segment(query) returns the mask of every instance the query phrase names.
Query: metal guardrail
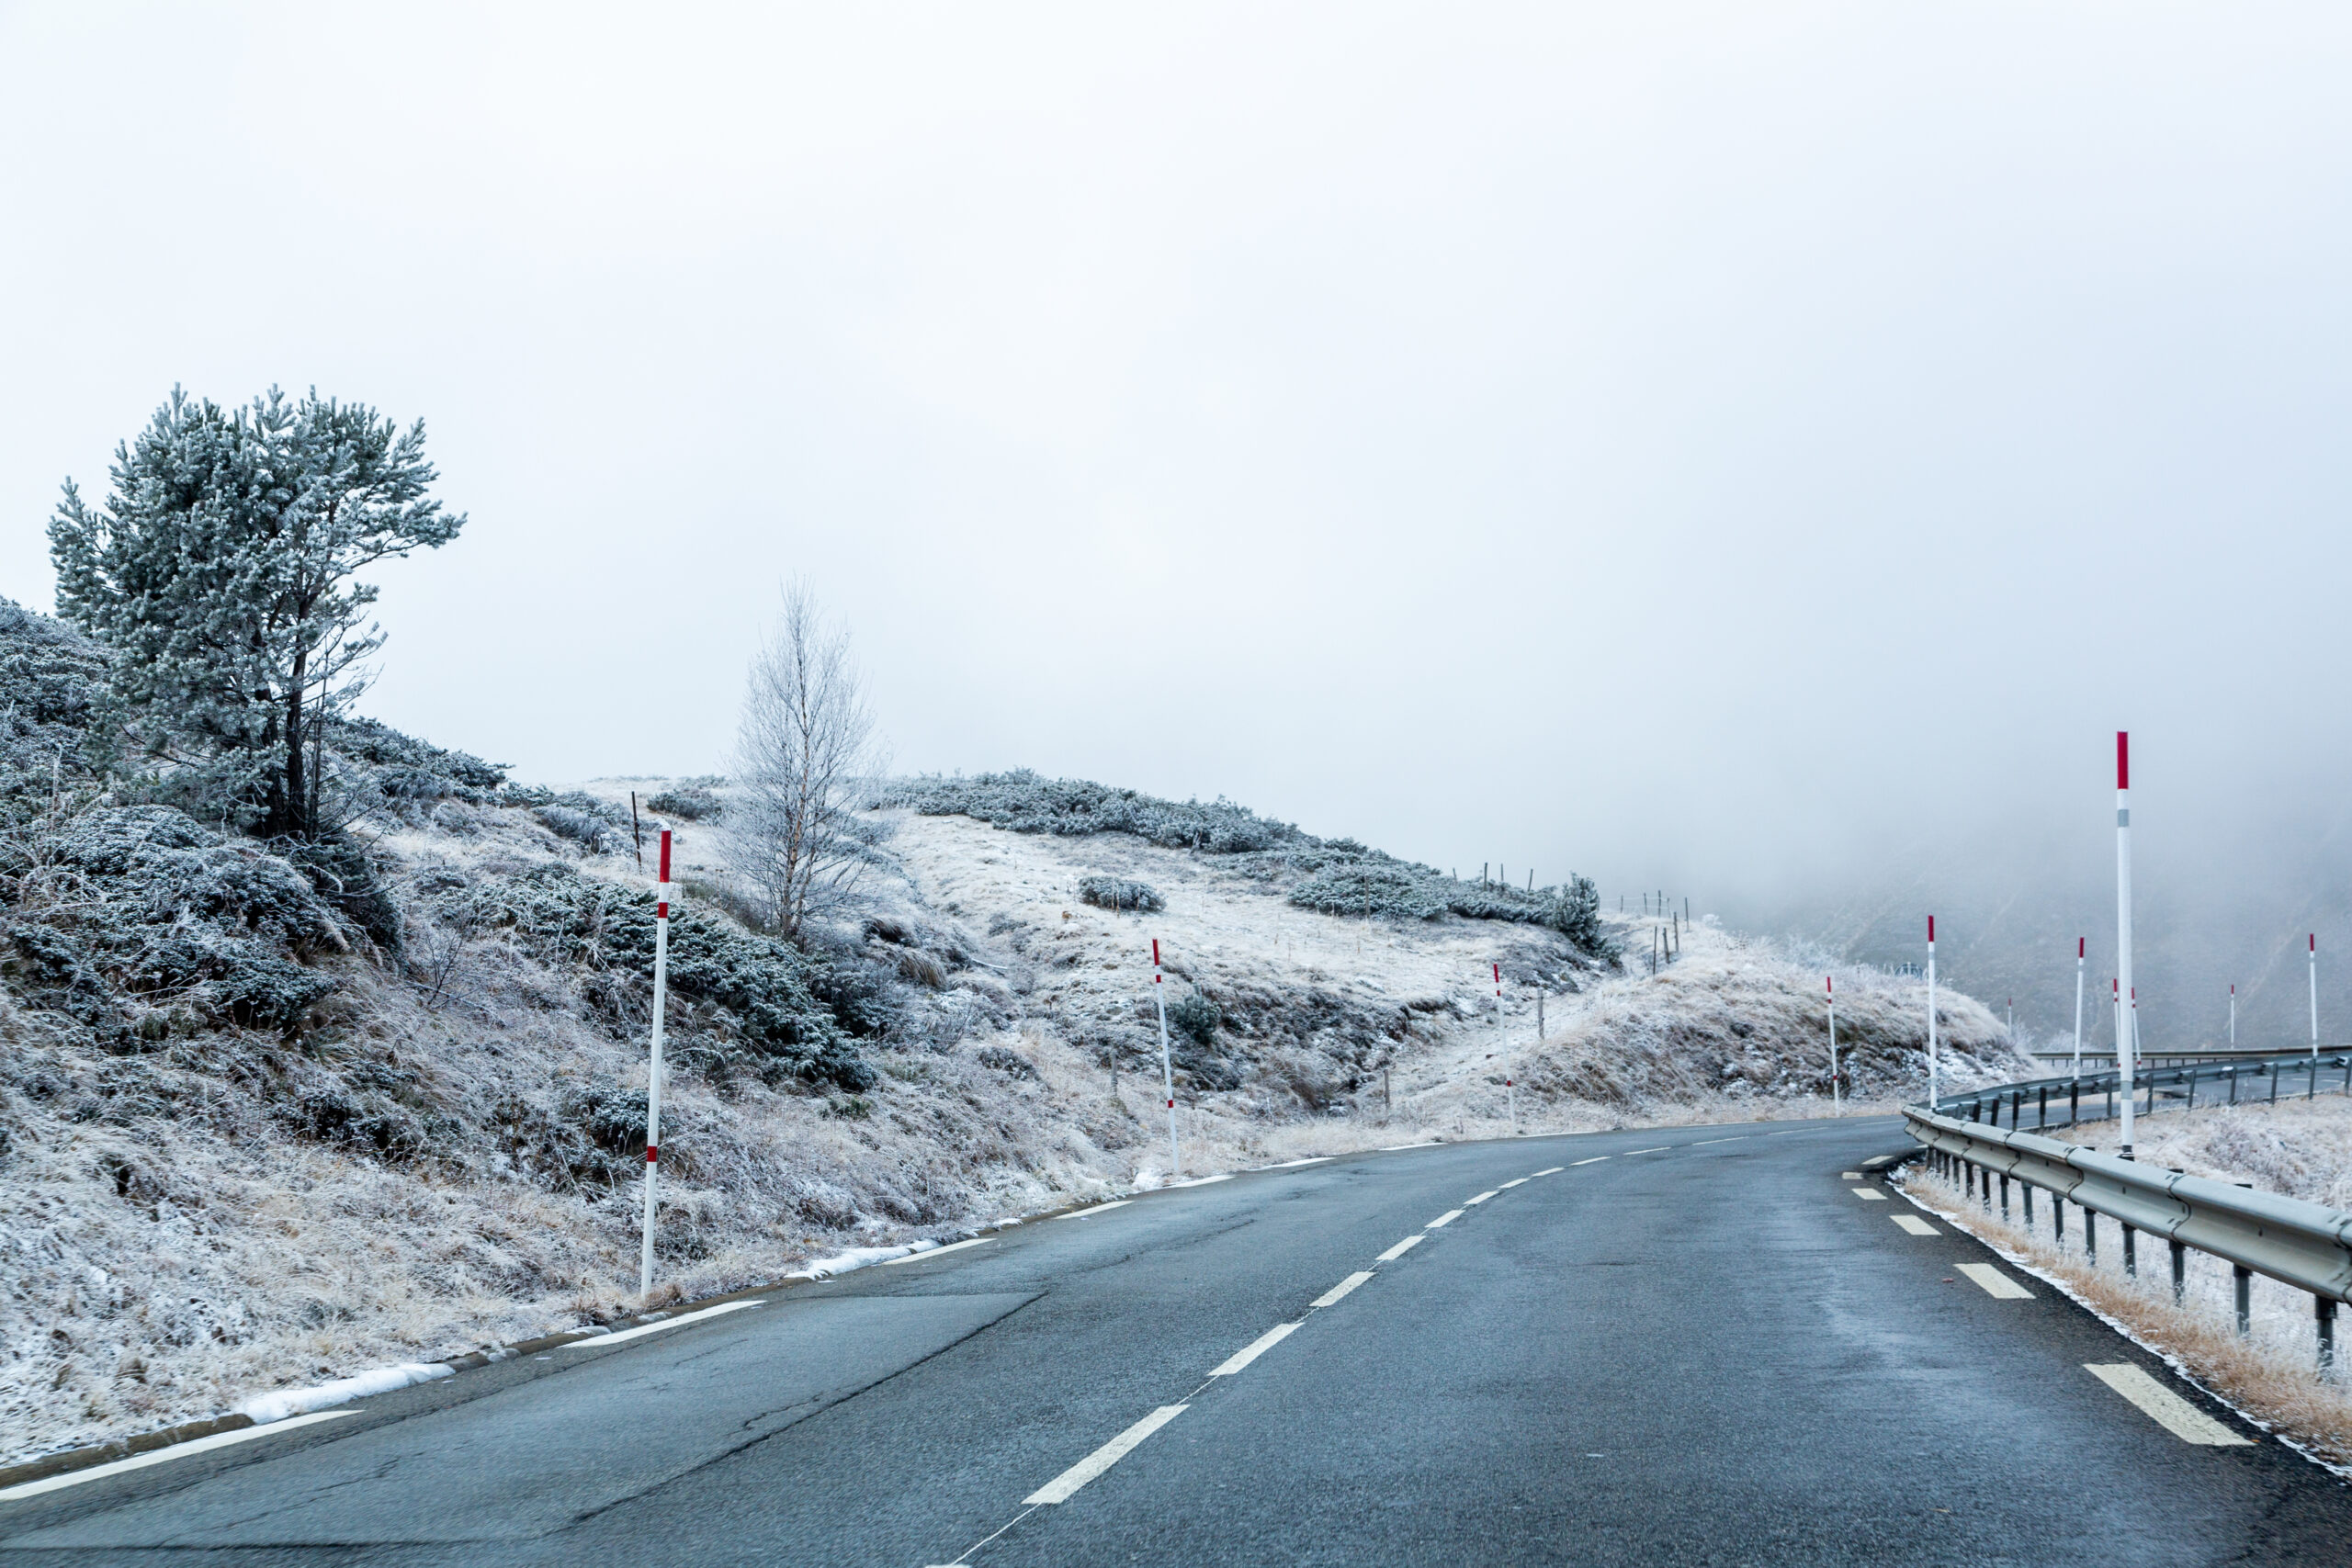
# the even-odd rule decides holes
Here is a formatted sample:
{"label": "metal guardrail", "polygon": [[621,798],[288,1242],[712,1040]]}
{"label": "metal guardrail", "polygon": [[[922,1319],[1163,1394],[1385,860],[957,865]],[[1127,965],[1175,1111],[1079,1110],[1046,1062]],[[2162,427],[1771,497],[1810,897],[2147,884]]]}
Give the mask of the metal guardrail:
{"label": "metal guardrail", "polygon": [[[2283,1089],[2312,1099],[2321,1091],[2352,1093],[2352,1051],[2338,1047],[2312,1055],[2308,1050],[2267,1053],[2256,1056],[2166,1066],[2140,1065],[2133,1074],[2133,1096],[2146,1096],[2139,1112],[2152,1114],[2161,1102],[2182,1101],[2193,1111],[2201,1093],[2209,1104],[2235,1104],[2258,1097],[2275,1103]],[[2120,1073],[2112,1070],[2061,1076],[1946,1095],[1936,1101],[1936,1111],[1998,1125],[2006,1109],[2011,1129],[2066,1127],[2084,1120],[2106,1121],[2116,1114]]]}
{"label": "metal guardrail", "polygon": [[[2185,1293],[2187,1250],[2192,1247],[2233,1264],[2238,1332],[2250,1328],[2250,1277],[2256,1272],[2313,1295],[2320,1366],[2334,1368],[2335,1306],[2352,1299],[2352,1214],[2303,1201],[2167,1170],[1992,1122],[1906,1107],[1905,1121],[1943,1175],[1962,1177],[1967,1193],[1992,1207],[1994,1180],[1999,1183],[2001,1213],[2007,1214],[2010,1181],[2022,1183],[2028,1225],[2037,1189],[2052,1196],[2057,1234],[2063,1238],[2067,1202],[2082,1208],[2086,1254],[2096,1257],[2097,1215],[2120,1224],[2126,1272],[2137,1275],[2135,1236],[2141,1231],[2165,1238],[2170,1251],[2175,1300]],[[1942,1102],[2022,1104],[2018,1092],[2044,1087],[2027,1083],[1952,1098]]]}

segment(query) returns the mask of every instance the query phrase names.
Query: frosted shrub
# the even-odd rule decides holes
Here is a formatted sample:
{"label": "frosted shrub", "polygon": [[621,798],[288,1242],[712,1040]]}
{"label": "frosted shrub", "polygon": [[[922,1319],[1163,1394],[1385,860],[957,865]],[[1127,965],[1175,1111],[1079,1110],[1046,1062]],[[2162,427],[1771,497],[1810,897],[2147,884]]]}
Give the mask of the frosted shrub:
{"label": "frosted shrub", "polygon": [[1166,908],[1165,898],[1149,884],[1104,875],[1088,875],[1080,879],[1078,886],[1080,898],[1088,904],[1122,912],[1157,912]]}
{"label": "frosted shrub", "polygon": [[1262,818],[1226,800],[1178,803],[1086,781],[1047,780],[1027,770],[962,779],[931,775],[890,782],[874,793],[874,806],[908,807],[924,815],[965,815],[1018,832],[1075,837],[1107,832],[1128,833],[1166,848],[1189,848],[1224,854],[1266,850],[1285,844],[1315,842],[1294,826]]}
{"label": "frosted shrub", "polygon": [[1215,1000],[1195,990],[1188,993],[1168,1009],[1168,1020],[1170,1026],[1204,1047],[1211,1046],[1223,1019],[1222,1010]]}
{"label": "frosted shrub", "polygon": [[684,781],[648,796],[645,805],[647,809],[659,815],[695,821],[716,819],[723,814],[723,804],[709,784],[720,782],[714,778],[707,781],[695,780]]}

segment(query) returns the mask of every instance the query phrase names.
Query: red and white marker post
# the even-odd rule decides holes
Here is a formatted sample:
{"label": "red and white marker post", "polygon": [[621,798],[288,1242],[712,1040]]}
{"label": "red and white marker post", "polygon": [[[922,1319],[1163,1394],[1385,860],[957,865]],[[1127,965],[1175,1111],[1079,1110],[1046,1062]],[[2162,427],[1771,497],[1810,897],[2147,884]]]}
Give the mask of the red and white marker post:
{"label": "red and white marker post", "polygon": [[2311,1046],[2312,1059],[2315,1065],[2319,1047],[2319,1037],[2316,998],[2316,941],[2314,932],[2309,936],[2310,961],[2309,965],[2310,989]]}
{"label": "red and white marker post", "polygon": [[[2130,821],[2128,785],[2128,732],[2116,732],[2119,955],[2117,983],[2119,993],[2119,1091],[2121,1106],[2120,1156],[2133,1159],[2132,1084],[2136,1054],[2136,994],[2132,976]],[[2123,998],[2129,998],[2129,1010],[2122,1010]]]}
{"label": "red and white marker post", "polygon": [[[1492,964],[1496,998],[1496,1019],[1498,1048],[1503,1043],[1503,1000],[1498,961]],[[1506,1074],[1507,1109],[1513,1134],[1518,1131],[1515,1105],[1515,1089],[1511,1070],[1507,1064]]]}
{"label": "red and white marker post", "polygon": [[1838,1113],[1840,1096],[1838,1081],[1838,1066],[1835,1027],[1834,976],[1825,976],[1825,985],[1827,1006],[1829,1052],[1833,1097],[1833,1114]]}
{"label": "red and white marker post", "polygon": [[664,1020],[666,998],[666,943],[669,913],[672,832],[665,828],[660,836],[654,982],[649,1079],[649,1111],[640,1265],[640,1300],[650,1295],[652,1280],[654,1239],[657,1207],[657,1183]]}
{"label": "red and white marker post", "polygon": [[1155,994],[1163,1060],[1163,1084],[1168,1114],[1171,1153],[1171,1182],[1181,1178],[1181,1155],[1178,1138],[1176,1107],[1172,1086],[1172,1065],[1167,1024],[1159,942],[1155,937],[1152,941]]}
{"label": "red and white marker post", "polygon": [[1935,999],[1935,918],[1932,914],[1928,917],[1927,1000],[1928,1055],[1928,1107],[1932,1111],[1938,1107],[1939,1063]]}
{"label": "red and white marker post", "polygon": [[2086,960],[2086,938],[2078,937],[2078,967],[2075,1010],[2075,1023],[2072,1076],[2079,1078],[2081,1063],[2083,1003]]}

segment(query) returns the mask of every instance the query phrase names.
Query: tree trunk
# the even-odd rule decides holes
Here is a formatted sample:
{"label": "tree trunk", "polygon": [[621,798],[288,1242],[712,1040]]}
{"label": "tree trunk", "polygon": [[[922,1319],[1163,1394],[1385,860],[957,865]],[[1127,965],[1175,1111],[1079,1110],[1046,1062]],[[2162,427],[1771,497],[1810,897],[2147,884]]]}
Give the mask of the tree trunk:
{"label": "tree trunk", "polygon": [[287,756],[284,795],[287,821],[280,828],[300,837],[309,837],[311,828],[303,750],[303,709],[307,653],[297,651],[288,695],[286,734]]}

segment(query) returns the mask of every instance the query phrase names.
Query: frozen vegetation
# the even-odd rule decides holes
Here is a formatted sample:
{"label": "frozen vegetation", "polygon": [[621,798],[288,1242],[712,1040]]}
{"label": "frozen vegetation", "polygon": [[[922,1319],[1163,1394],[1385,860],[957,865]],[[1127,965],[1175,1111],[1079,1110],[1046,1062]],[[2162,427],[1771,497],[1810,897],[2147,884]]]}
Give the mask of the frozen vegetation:
{"label": "frozen vegetation", "polygon": [[[1699,926],[1675,964],[1653,978],[1617,957],[1650,934],[1601,917],[1588,883],[1532,891],[1482,886],[1251,814],[1026,776],[893,784],[861,818],[873,858],[855,901],[787,940],[764,928],[729,859],[729,788],[718,779],[601,781],[568,789],[519,785],[496,766],[344,715],[322,724],[315,751],[342,825],[311,840],[258,838],[109,781],[96,728],[100,660],[73,631],[0,603],[0,898],[6,898],[0,1052],[0,1449],[9,1459],[215,1414],[302,1385],[408,1367],[632,1310],[650,999],[651,884],[630,818],[678,833],[659,1264],[669,1299],[733,1289],[1169,1179],[1149,942],[1160,939],[1187,1175],[1379,1143],[1508,1132],[1502,1073],[1517,1072],[1523,1128],[1563,1129],[1825,1111],[1826,1058],[1815,962]],[[1878,1102],[1917,1082],[1923,1033],[1917,984],[1839,971],[1840,1024],[1857,1095]],[[1950,993],[1944,1024],[1957,1082],[2017,1076],[1991,1015]]]}

